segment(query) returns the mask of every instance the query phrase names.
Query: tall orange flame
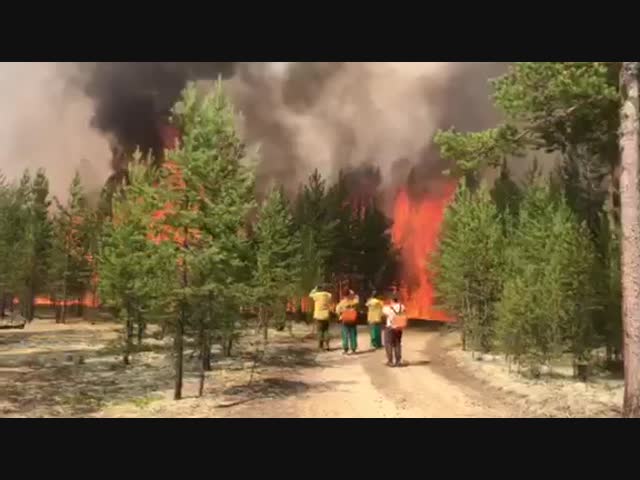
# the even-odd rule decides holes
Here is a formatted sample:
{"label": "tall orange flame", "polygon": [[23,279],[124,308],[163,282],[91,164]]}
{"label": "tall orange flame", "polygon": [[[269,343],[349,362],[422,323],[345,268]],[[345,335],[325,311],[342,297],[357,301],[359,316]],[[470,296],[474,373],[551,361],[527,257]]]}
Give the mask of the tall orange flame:
{"label": "tall orange flame", "polygon": [[396,197],[394,208],[394,224],[392,230],[392,237],[394,244],[401,252],[401,273],[400,292],[403,300],[407,307],[408,314],[411,318],[438,321],[451,321],[452,317],[434,307],[434,292],[427,266],[428,257],[435,251],[446,207],[452,201],[456,188],[456,184],[451,182],[443,185],[442,189],[436,194],[427,195],[419,199],[412,199],[407,190],[401,190]]}

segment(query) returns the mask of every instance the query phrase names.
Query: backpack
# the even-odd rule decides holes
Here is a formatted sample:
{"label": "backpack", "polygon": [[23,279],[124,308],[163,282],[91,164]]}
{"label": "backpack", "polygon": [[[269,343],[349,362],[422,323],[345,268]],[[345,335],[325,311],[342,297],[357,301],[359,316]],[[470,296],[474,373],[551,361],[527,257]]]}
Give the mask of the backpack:
{"label": "backpack", "polygon": [[393,329],[401,330],[407,328],[408,318],[406,314],[402,309],[398,312],[392,307],[389,308],[393,311],[395,315],[391,325]]}
{"label": "backpack", "polygon": [[358,315],[357,310],[356,310],[352,308],[348,308],[341,313],[340,319],[344,324],[351,325],[356,324]]}

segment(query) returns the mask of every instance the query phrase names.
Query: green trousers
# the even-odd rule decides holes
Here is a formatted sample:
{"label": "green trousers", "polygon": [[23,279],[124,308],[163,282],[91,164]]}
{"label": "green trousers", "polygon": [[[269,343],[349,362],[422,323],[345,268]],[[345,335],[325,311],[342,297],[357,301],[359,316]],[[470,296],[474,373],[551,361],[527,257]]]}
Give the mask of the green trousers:
{"label": "green trousers", "polygon": [[370,324],[371,348],[382,348],[383,344],[382,343],[382,336],[381,331],[382,333],[381,324],[380,323],[376,324]]}
{"label": "green trousers", "polygon": [[350,325],[342,324],[342,343],[344,352],[348,352],[350,349],[353,353],[357,351],[357,325]]}

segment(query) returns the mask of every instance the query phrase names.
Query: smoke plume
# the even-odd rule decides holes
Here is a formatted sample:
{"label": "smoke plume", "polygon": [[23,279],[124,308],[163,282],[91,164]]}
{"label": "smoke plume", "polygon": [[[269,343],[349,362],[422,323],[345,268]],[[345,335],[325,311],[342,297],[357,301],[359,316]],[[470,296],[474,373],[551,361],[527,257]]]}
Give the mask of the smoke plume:
{"label": "smoke plume", "polygon": [[13,176],[26,167],[46,166],[56,192],[64,189],[79,162],[85,158],[85,180],[99,186],[110,173],[123,167],[124,155],[138,146],[161,155],[162,144],[158,128],[188,80],[211,80],[221,77],[241,114],[240,127],[246,143],[260,146],[261,158],[258,174],[259,185],[262,189],[275,182],[283,184],[292,192],[316,168],[330,179],[342,168],[379,167],[382,187],[409,183],[415,193],[430,188],[444,167],[431,141],[437,128],[481,129],[491,126],[497,119],[490,102],[487,80],[504,71],[505,63],[341,63],[123,62],[118,63],[46,64],[5,64],[0,67],[0,83],[5,109],[0,127],[0,169]]}
{"label": "smoke plume", "polygon": [[52,63],[0,63],[0,102],[3,107],[0,116],[0,170],[10,179],[15,179],[28,167],[32,172],[39,168],[45,168],[50,181],[52,194],[63,197],[76,170],[80,172],[87,189],[100,189],[110,172],[110,161],[111,155],[107,135],[90,127],[90,121],[94,114],[94,103],[81,92],[71,87],[68,66]]}
{"label": "smoke plume", "polygon": [[260,143],[263,159],[259,172],[262,178],[294,187],[316,168],[331,179],[342,168],[380,167],[384,187],[404,183],[410,178],[417,190],[422,189],[445,168],[431,141],[437,129],[456,125],[460,130],[486,128],[496,123],[497,117],[491,105],[487,80],[503,71],[505,64],[459,63],[299,63],[275,70],[264,64],[242,70],[228,82],[237,105],[244,114],[245,135],[248,141]]}

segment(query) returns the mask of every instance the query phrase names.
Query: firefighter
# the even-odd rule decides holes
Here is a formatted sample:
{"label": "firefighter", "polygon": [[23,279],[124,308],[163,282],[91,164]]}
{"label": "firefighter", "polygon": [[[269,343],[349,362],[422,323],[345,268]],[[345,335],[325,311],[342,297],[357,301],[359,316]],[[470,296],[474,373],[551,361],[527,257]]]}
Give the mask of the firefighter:
{"label": "firefighter", "polygon": [[371,347],[376,350],[383,347],[382,340],[381,328],[382,318],[382,312],[384,305],[383,301],[378,296],[376,291],[374,291],[366,304],[368,311],[367,319],[370,327]]}
{"label": "firefighter", "polygon": [[357,351],[357,308],[359,304],[359,298],[353,290],[349,290],[348,294],[344,299],[340,301],[336,308],[336,312],[338,315],[342,324],[342,334],[343,354],[346,355],[350,353],[355,354]]}
{"label": "firefighter", "polygon": [[314,308],[313,319],[317,326],[318,339],[319,350],[329,350],[330,336],[329,332],[332,295],[325,289],[320,289],[317,287],[312,290],[309,296],[314,301]]}
{"label": "firefighter", "polygon": [[394,295],[391,303],[383,308],[383,315],[386,319],[385,338],[385,346],[387,358],[387,366],[394,367],[398,367],[402,365],[402,343],[403,327],[399,327],[396,321],[396,317],[403,317],[406,321],[406,308],[399,300],[398,296]]}

